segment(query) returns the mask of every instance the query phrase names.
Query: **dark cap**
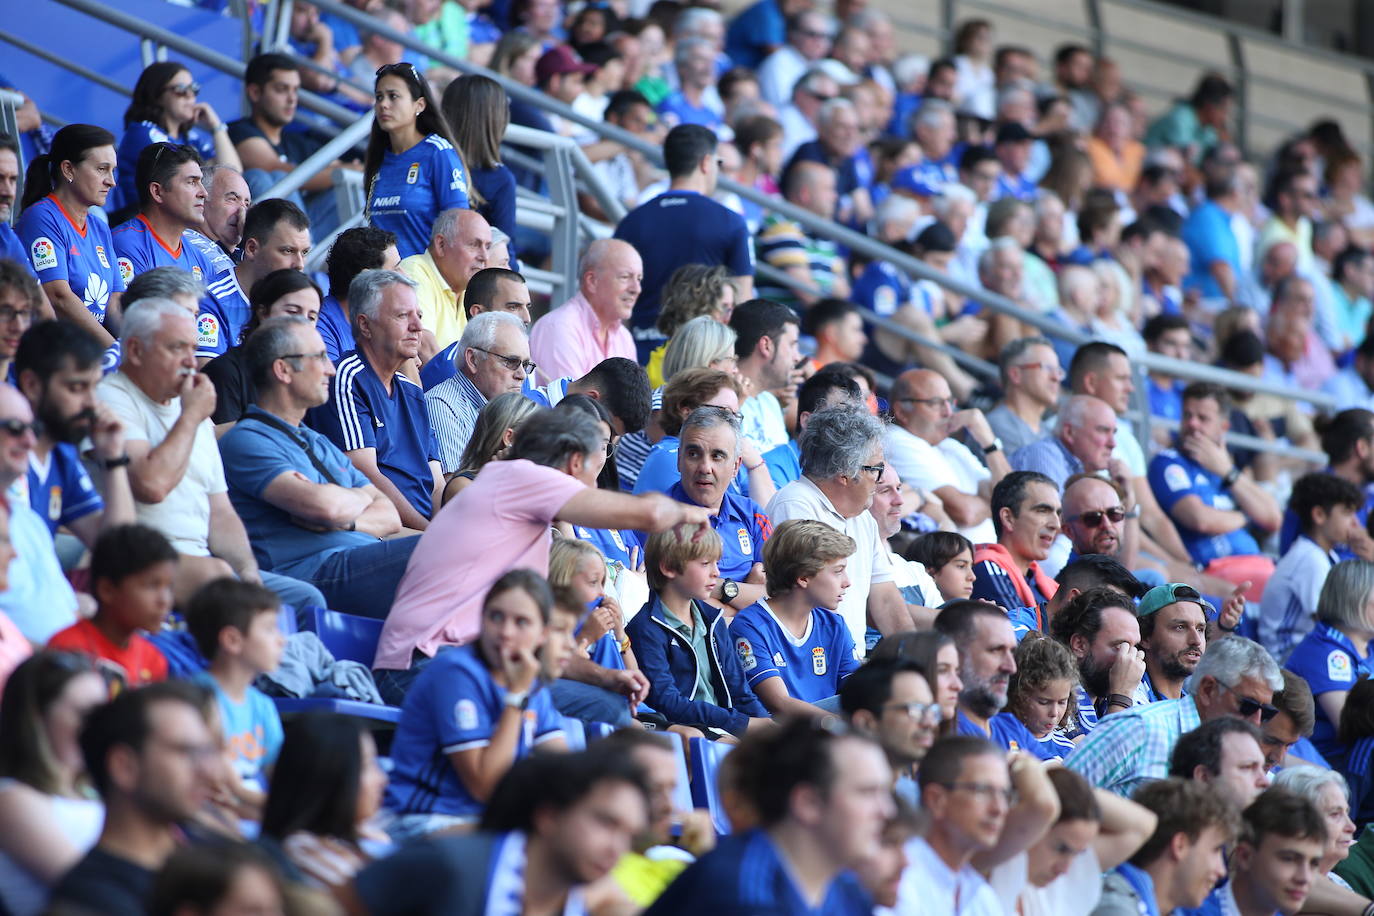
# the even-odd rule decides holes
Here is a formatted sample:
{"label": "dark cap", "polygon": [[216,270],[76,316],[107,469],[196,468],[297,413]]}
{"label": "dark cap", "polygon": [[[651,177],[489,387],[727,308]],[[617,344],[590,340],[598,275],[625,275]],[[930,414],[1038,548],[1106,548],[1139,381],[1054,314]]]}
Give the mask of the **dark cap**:
{"label": "dark cap", "polygon": [[1036,139],[1025,126],[1019,122],[1009,121],[999,126],[996,135],[996,144],[1030,141]]}
{"label": "dark cap", "polygon": [[915,248],[922,253],[937,252],[954,252],[957,247],[957,242],[950,228],[942,222],[936,221],[928,226],[919,233],[914,241]]}
{"label": "dark cap", "polygon": [[575,50],[566,45],[558,45],[543,54],[536,63],[535,71],[537,83],[543,85],[553,77],[572,73],[591,74],[597,70],[595,65],[584,62]]}
{"label": "dark cap", "polygon": [[1216,615],[1216,610],[1195,588],[1183,583],[1171,583],[1151,588],[1141,599],[1135,613],[1139,617],[1147,616],[1175,603],[1186,602],[1198,604],[1209,620]]}

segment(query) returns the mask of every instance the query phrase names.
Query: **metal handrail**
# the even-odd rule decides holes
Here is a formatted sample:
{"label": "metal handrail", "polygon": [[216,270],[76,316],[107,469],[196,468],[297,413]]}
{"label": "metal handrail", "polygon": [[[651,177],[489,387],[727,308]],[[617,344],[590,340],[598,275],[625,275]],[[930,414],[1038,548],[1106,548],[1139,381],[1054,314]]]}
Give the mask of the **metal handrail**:
{"label": "metal handrail", "polygon": [[287,174],[263,194],[262,198],[277,198],[286,197],[297,191],[317,174],[325,169],[369,135],[373,119],[372,113],[368,112],[352,124],[344,128],[340,132]]}

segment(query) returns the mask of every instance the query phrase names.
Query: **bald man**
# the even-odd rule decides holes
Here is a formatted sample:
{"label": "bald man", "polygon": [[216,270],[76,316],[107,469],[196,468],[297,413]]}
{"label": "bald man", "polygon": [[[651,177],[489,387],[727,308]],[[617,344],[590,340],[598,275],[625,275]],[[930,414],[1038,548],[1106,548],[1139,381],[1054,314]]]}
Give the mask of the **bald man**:
{"label": "bald man", "polygon": [[1129,569],[1135,567],[1139,534],[1138,514],[1132,510],[1135,501],[1130,491],[1123,492],[1116,484],[1100,477],[1088,474],[1077,474],[1067,480],[1063,494],[1063,533],[1070,542],[1074,554],[1099,554],[1113,557]]}
{"label": "bald man", "polygon": [[462,305],[464,292],[471,278],[487,266],[492,239],[490,224],[474,210],[453,208],[441,212],[434,221],[430,243],[426,251],[403,259],[399,269],[418,283],[416,290],[424,331],[419,355],[423,364],[437,352],[460,338],[467,321]]}
{"label": "bald man", "polygon": [[[989,543],[996,540],[991,518],[991,490],[1011,468],[981,409],[958,410],[947,381],[936,372],[917,368],[901,374],[893,384],[890,397],[893,420],[885,439],[885,458],[908,484],[939,497],[958,530],[976,543]],[[985,464],[969,449],[975,444],[984,455]]]}
{"label": "bald man", "polygon": [[530,350],[540,384],[548,384],[561,377],[580,378],[606,358],[622,357],[638,362],[634,339],[626,325],[640,292],[643,279],[643,262],[635,247],[616,238],[593,241],[588,247],[579,266],[579,292],[569,300],[536,321],[530,332]]}

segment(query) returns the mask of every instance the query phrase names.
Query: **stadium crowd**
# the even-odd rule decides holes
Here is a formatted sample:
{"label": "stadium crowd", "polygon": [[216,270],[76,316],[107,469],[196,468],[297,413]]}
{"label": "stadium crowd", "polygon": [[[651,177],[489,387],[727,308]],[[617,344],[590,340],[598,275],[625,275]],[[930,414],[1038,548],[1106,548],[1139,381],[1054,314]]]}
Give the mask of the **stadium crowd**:
{"label": "stadium crowd", "polygon": [[[244,117],[228,122],[199,98],[195,65],[158,61],[142,71],[122,123],[44,129],[29,101],[0,156],[0,914],[512,914],[916,914],[1054,916],[1374,914],[1374,549],[1374,218],[1362,157],[1329,120],[1254,159],[1231,139],[1234,87],[1214,73],[1153,119],[1112,60],[1067,43],[1046,62],[977,19],[959,24],[947,58],[901,53],[889,18],[860,0],[758,0],[729,20],[708,2],[348,0],[379,22],[662,146],[663,164],[390,39],[297,0],[284,46],[246,61]],[[573,137],[628,214],[583,251],[568,301],[544,301],[521,271],[547,265],[549,238],[516,222],[516,188],[544,193],[548,176],[501,160],[508,123]],[[834,243],[807,225],[722,190],[723,176],[849,227],[1046,319],[1034,325]],[[329,165],[285,199],[264,193],[322,145],[302,89],[375,116],[366,148]],[[1337,409],[1150,372],[1137,395],[1132,360],[1147,351],[1333,397]],[[362,178],[366,224],[338,231],[335,184]],[[1297,449],[1241,448],[1228,431]],[[306,273],[308,254],[327,243],[323,271]]]}

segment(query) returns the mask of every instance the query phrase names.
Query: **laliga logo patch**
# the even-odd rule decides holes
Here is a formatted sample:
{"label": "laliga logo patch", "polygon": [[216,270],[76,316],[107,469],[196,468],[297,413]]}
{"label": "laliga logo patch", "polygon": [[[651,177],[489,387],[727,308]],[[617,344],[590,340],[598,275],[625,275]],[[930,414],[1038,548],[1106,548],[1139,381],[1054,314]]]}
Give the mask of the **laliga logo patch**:
{"label": "laliga logo patch", "polygon": [[409,168],[406,179],[406,184],[414,184],[418,181],[420,167],[419,163],[412,163]]}
{"label": "laliga logo patch", "polygon": [[475,702],[470,699],[462,699],[456,703],[454,711],[455,721],[459,729],[468,730],[478,727],[478,712]]}
{"label": "laliga logo patch", "polygon": [[1328,678],[1333,681],[1350,682],[1354,680],[1352,668],[1349,656],[1341,650],[1333,650],[1328,657]]}
{"label": "laliga logo patch", "polygon": [[200,279],[202,278],[203,274],[201,267],[197,265],[192,265],[192,271],[193,275]]}
{"label": "laliga logo patch", "polygon": [[747,638],[740,638],[736,640],[736,649],[740,659],[742,667],[746,671],[752,671],[757,665],[757,661],[750,643]]}
{"label": "laliga logo patch", "polygon": [[207,313],[201,313],[197,319],[198,346],[218,346],[219,331],[218,320],[214,315]]}
{"label": "laliga logo patch", "polygon": [[131,282],[134,276],[134,270],[131,260],[127,258],[121,257],[117,259],[117,263],[122,281],[127,285]]}
{"label": "laliga logo patch", "polygon": [[58,264],[55,247],[52,241],[46,237],[36,238],[31,247],[31,257],[36,271],[55,268]]}
{"label": "laliga logo patch", "polygon": [[812,655],[813,673],[819,676],[825,676],[827,669],[825,650],[823,647],[818,646],[812,649]]}
{"label": "laliga logo patch", "polygon": [[97,245],[95,251],[100,264],[107,269],[109,269],[110,265],[105,253],[103,246]]}

